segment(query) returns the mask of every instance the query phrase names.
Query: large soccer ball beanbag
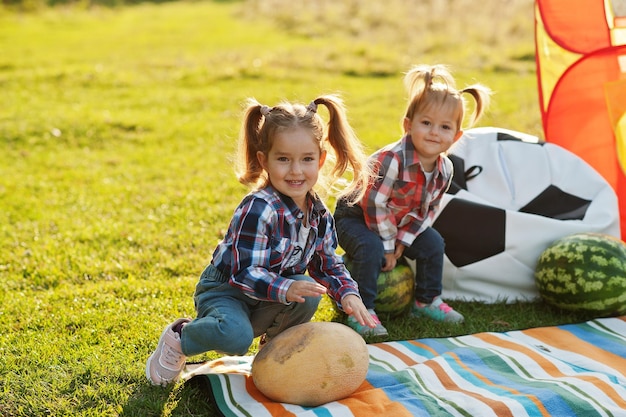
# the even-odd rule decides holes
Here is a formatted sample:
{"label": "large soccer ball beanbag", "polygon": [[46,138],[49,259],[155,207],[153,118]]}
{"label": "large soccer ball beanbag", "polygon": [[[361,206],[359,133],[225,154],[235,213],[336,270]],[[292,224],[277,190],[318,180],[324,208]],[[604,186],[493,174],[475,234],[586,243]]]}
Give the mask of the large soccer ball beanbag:
{"label": "large soccer ball beanbag", "polygon": [[443,236],[446,245],[444,262],[443,299],[459,299],[489,302],[538,299],[539,295],[533,275],[540,254],[555,240],[574,233],[595,232],[620,237],[617,196],[611,187],[590,165],[574,154],[555,144],[541,142],[533,136],[501,128],[477,128],[467,130],[448,152],[455,165],[453,184],[444,199],[432,226]]}

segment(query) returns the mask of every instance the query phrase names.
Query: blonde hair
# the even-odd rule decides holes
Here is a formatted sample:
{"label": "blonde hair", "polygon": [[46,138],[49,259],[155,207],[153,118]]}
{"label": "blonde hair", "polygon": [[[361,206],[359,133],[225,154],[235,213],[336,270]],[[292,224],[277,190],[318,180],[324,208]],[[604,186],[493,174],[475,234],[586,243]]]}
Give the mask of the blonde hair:
{"label": "blonde hair", "polygon": [[476,105],[467,127],[473,126],[485,112],[490,102],[491,90],[486,86],[479,84],[474,84],[457,91],[455,79],[445,65],[416,65],[405,74],[404,83],[408,93],[408,102],[405,117],[411,120],[415,114],[434,106],[446,108],[455,113],[458,131],[462,129],[467,103],[462,94],[467,93],[474,98]]}
{"label": "blonde hair", "polygon": [[[272,147],[275,133],[298,127],[310,130],[319,145],[320,153],[324,150],[328,151],[327,162],[333,162],[332,169],[321,171],[317,188],[328,191],[334,188],[338,197],[346,196],[352,205],[360,200],[373,175],[367,163],[367,158],[362,146],[348,122],[343,102],[337,95],[324,95],[315,99],[307,106],[297,103],[283,102],[271,108],[261,104],[253,98],[248,99],[240,132],[236,171],[238,179],[242,184],[255,188],[261,188],[269,184],[269,178],[257,159],[257,150],[267,154]],[[317,111],[317,105],[325,105],[329,114],[329,120],[326,125]],[[352,178],[342,190],[337,189],[336,184],[348,182],[342,178],[345,173],[350,173]],[[326,149],[326,142],[332,149]]]}

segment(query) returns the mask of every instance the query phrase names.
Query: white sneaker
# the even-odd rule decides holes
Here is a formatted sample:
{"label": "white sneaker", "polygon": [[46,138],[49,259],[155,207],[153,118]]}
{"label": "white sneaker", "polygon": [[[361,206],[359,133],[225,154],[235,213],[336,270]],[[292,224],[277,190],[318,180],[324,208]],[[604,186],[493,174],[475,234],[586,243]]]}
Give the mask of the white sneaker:
{"label": "white sneaker", "polygon": [[178,381],[186,363],[186,358],[181,349],[180,335],[172,329],[181,324],[190,322],[192,320],[185,318],[181,318],[167,326],[165,328],[161,335],[156,349],[148,359],[146,365],[146,376],[153,385],[159,385],[164,386],[170,383],[174,383]]}

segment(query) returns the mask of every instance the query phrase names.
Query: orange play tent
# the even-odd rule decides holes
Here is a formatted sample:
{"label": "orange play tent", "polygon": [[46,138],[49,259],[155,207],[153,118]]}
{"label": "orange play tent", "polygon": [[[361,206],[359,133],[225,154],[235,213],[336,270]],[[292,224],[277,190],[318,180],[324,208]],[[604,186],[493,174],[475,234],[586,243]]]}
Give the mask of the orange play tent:
{"label": "orange play tent", "polygon": [[561,146],[580,156],[605,178],[615,191],[618,197],[622,240],[626,240],[626,9],[626,0],[536,0],[535,7],[536,27],[535,31],[537,72],[540,104],[545,140]]}

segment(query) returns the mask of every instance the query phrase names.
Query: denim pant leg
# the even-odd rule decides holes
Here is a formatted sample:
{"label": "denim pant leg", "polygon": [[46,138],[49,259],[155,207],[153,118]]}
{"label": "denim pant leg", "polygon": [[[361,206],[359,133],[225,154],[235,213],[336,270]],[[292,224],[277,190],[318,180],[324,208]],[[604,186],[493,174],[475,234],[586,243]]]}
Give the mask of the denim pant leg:
{"label": "denim pant leg", "polygon": [[444,241],[440,234],[434,229],[429,227],[420,234],[415,240],[411,246],[406,248],[403,255],[416,261],[415,290],[415,297],[417,301],[424,303],[430,303],[436,297],[441,295],[442,289],[443,259],[445,246]]}
{"label": "denim pant leg", "polygon": [[[277,335],[290,327],[310,321],[318,307],[321,297],[305,297],[305,302],[301,303],[293,302],[287,305],[281,303],[266,301],[260,301],[255,305],[251,307],[251,322],[255,337],[265,333],[267,342]],[[288,278],[298,281],[303,280],[315,282],[311,277],[304,275],[293,275]]]}
{"label": "denim pant leg", "polygon": [[246,354],[253,340],[254,335],[250,319],[250,309],[249,304],[254,301],[228,283],[228,278],[210,264],[202,274],[196,288],[194,300],[197,313],[197,317],[183,328],[181,335],[181,347],[184,354],[190,356],[212,351],[233,355],[241,355]]}
{"label": "denim pant leg", "polygon": [[360,295],[365,306],[369,309],[375,309],[375,300],[377,293],[377,279],[383,265],[384,255],[384,250],[382,241],[378,235],[369,229],[362,218],[354,217],[341,217],[336,219],[336,226],[338,241],[339,245],[343,248],[350,262],[350,273],[359,286]]}

